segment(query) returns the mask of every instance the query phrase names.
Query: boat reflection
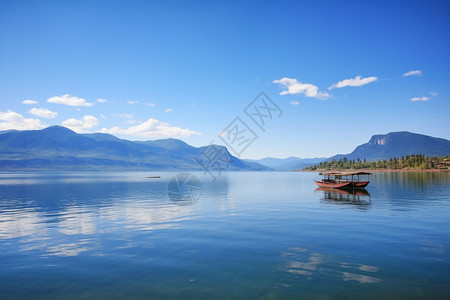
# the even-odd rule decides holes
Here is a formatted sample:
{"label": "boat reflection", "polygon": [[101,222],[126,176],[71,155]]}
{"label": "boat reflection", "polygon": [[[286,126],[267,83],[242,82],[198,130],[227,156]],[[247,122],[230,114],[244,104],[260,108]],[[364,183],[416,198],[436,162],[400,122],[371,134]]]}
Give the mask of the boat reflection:
{"label": "boat reflection", "polygon": [[370,200],[370,194],[367,190],[363,189],[341,189],[320,187],[315,189],[315,192],[319,191],[323,191],[324,195],[324,202],[328,203],[337,204],[360,205],[365,206],[370,205],[371,201]]}

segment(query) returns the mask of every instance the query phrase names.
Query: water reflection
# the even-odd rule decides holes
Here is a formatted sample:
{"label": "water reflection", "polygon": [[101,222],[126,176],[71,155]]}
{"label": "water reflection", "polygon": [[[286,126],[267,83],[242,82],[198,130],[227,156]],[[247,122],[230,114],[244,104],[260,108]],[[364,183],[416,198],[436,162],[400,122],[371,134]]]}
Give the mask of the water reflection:
{"label": "water reflection", "polygon": [[47,225],[43,220],[43,215],[31,209],[25,209],[23,210],[4,210],[0,211],[0,239],[10,239],[20,237],[37,237],[46,234],[48,230]]}
{"label": "water reflection", "polygon": [[177,205],[192,205],[196,203],[200,197],[202,190],[202,186],[200,181],[194,174],[188,173],[179,173],[172,178],[168,185],[168,195],[171,201]]}
{"label": "water reflection", "polygon": [[323,200],[325,203],[343,205],[369,206],[371,202],[370,199],[370,194],[367,190],[363,189],[355,189],[349,190],[329,188],[320,187],[315,189],[315,192],[323,192]]}
{"label": "water reflection", "polygon": [[81,234],[86,235],[94,234],[96,231],[96,217],[93,212],[89,211],[87,207],[69,207],[60,214],[58,218],[59,220],[59,231],[64,234],[69,235]]}
{"label": "water reflection", "polygon": [[375,276],[380,269],[380,267],[369,265],[352,262],[338,261],[334,255],[321,253],[302,247],[290,247],[281,253],[281,263],[279,266],[279,270],[283,271],[295,276],[302,276],[309,280],[320,278],[327,278],[336,280],[337,279],[345,281],[355,281],[361,284],[373,284],[381,282],[383,280]]}
{"label": "water reflection", "polygon": [[448,200],[448,192],[450,184],[450,172],[439,171],[437,172],[382,172],[373,174],[371,185],[371,192],[378,206],[388,208],[393,211],[401,211],[406,212],[419,209],[424,213],[424,209],[429,209],[434,210],[439,207],[446,207]]}
{"label": "water reflection", "polygon": [[448,186],[448,184],[450,181],[450,174],[448,171],[426,172],[414,172],[387,172],[373,173],[373,179],[378,185],[383,186],[392,186],[396,188],[405,188],[422,189],[430,187],[438,186],[444,184]]}
{"label": "water reflection", "polygon": [[[121,207],[105,210],[96,213],[96,217],[91,214],[80,213],[76,208],[61,212],[60,220],[56,223],[51,223],[46,216],[35,212],[26,214],[18,213],[6,219],[2,214],[0,220],[0,240],[8,240],[21,237],[21,242],[16,244],[20,251],[39,251],[41,256],[76,256],[84,252],[92,250],[101,253],[102,249],[108,246],[98,244],[98,235],[114,232],[118,233],[124,230],[140,230],[151,231],[177,227],[177,222],[186,218],[189,213],[186,209],[177,210],[175,206],[159,210],[148,208],[132,209]],[[123,242],[126,243],[126,237]]]}
{"label": "water reflection", "polygon": [[[47,290],[58,288],[53,298],[79,299],[110,298],[127,291],[126,298],[143,299],[153,298],[182,299],[215,298],[227,299],[242,298],[297,299],[360,298],[372,295],[373,299],[382,298],[385,291],[404,299],[418,298],[419,293],[412,288],[414,284],[424,291],[422,296],[443,296],[449,290],[448,223],[450,197],[446,175],[441,174],[436,182],[403,188],[403,183],[384,181],[383,174],[376,174],[367,194],[349,194],[320,190],[313,196],[311,173],[242,173],[224,173],[215,183],[201,173],[197,175],[202,184],[202,197],[193,205],[176,205],[167,194],[168,184],[176,173],[164,174],[158,180],[145,178],[148,174],[104,176],[90,175],[69,178],[39,177],[31,184],[20,184],[20,176],[0,177],[0,260],[2,264],[0,275],[0,298],[16,299],[33,298],[48,299]],[[411,207],[407,212],[393,211],[395,207]],[[369,205],[364,204],[364,197],[370,197]],[[85,298],[78,295],[81,290],[86,291]],[[359,208],[371,210],[361,214]],[[295,245],[313,245],[306,247],[291,247]],[[12,184],[1,183],[4,178]]]}
{"label": "water reflection", "polygon": [[53,246],[50,246],[46,247],[45,251],[47,255],[60,256],[62,257],[77,256],[81,253],[92,249],[95,248],[91,245],[89,240],[84,240],[86,241],[82,241],[71,243],[65,243],[57,244]]}
{"label": "water reflection", "polygon": [[[22,251],[40,251],[42,256],[76,256],[91,251],[91,255],[102,255],[109,242],[98,238],[108,235],[119,237],[120,241],[116,248],[124,248],[136,247],[135,235],[171,228],[180,228],[182,223],[196,219],[196,207],[199,194],[189,204],[176,201],[167,194],[167,187],[174,174],[169,173],[157,180],[150,180],[141,174],[128,173],[120,175],[108,173],[105,177],[87,173],[83,175],[71,174],[48,175],[16,174],[9,176],[0,174],[0,214],[0,239],[6,245],[13,239],[20,238],[20,243],[10,243]],[[214,184],[206,183],[205,195],[209,197],[217,196],[216,188],[220,188],[221,193],[229,191],[226,178],[222,178]],[[197,186],[202,186],[199,180],[195,177]],[[222,208],[224,201],[215,203]]]}
{"label": "water reflection", "polygon": [[18,174],[0,176],[0,196],[2,200],[0,204],[0,240],[9,241],[16,238],[20,238],[20,243],[12,243],[22,251],[40,251],[42,256],[76,256],[88,251],[101,251],[102,246],[98,241],[99,236],[110,233],[117,234],[131,230],[150,231],[177,227],[180,222],[193,218],[192,214],[192,207],[178,206],[171,202],[165,192],[169,176],[162,180],[150,180],[141,176],[118,176],[95,177],[95,174],[88,173],[83,176],[68,174],[57,176],[44,176],[29,174],[22,175]]}

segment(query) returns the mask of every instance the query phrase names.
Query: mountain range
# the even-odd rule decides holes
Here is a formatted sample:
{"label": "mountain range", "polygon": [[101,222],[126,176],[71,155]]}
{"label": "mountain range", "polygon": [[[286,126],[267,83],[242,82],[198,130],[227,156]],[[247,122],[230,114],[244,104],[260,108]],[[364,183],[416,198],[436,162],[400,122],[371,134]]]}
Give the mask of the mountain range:
{"label": "mountain range", "polygon": [[334,159],[338,160],[345,158],[355,160],[359,159],[369,161],[374,161],[396,157],[400,157],[413,154],[423,154],[427,156],[445,156],[450,154],[450,141],[445,139],[432,137],[425,135],[403,131],[401,132],[393,132],[383,135],[376,135],[372,136],[368,143],[357,146],[354,151],[348,154],[338,154],[328,158],[321,158],[303,159],[295,157],[290,157],[285,159],[271,158],[270,157],[257,160],[248,160],[246,161],[256,162],[278,171],[300,170],[313,165],[316,165],[323,161],[330,161]]}
{"label": "mountain range", "polygon": [[[204,166],[209,165],[211,169],[225,169],[241,171],[268,171],[272,170],[287,171],[304,168],[325,161],[344,158],[372,161],[414,154],[424,154],[428,156],[445,156],[450,154],[450,141],[445,139],[407,132],[394,132],[383,135],[375,135],[366,143],[356,147],[354,151],[348,154],[340,154],[327,158],[316,158],[304,159],[296,157],[290,157],[285,159],[273,158],[265,158],[258,160],[243,160],[231,155],[225,146],[211,145],[196,148],[178,139],[165,139],[149,141],[132,141],[121,139],[109,134],[100,133],[86,134],[79,134],[62,126],[52,126],[41,130],[30,130],[26,131],[10,130],[0,132],[0,169],[5,171],[12,170],[204,170]],[[227,157],[226,161],[210,158],[218,153],[223,154]]]}
{"label": "mountain range", "polygon": [[267,157],[262,159],[256,160],[244,160],[247,162],[255,162],[271,168],[278,171],[289,171],[303,169],[310,166],[318,164],[328,158],[324,158],[326,157],[320,158],[306,158],[290,157],[283,159],[277,158]]}
{"label": "mountain range", "polygon": [[[142,170],[204,170],[209,165],[210,170],[218,169],[262,171],[271,170],[271,168],[255,163],[247,163],[230,154],[225,146],[212,145],[196,148],[176,139],[166,139],[150,141],[131,141],[118,138],[112,135],[102,133],[86,134],[78,134],[64,127],[58,126],[53,126],[40,130],[19,131],[13,130],[0,132],[0,170],[119,170],[123,169]],[[225,154],[228,158],[217,158]]]}
{"label": "mountain range", "polygon": [[338,154],[327,159],[327,161],[334,159],[338,160],[345,157],[348,159],[357,160],[358,158],[361,160],[374,161],[415,154],[423,154],[427,156],[437,156],[442,157],[450,154],[450,141],[445,139],[433,137],[425,135],[403,131],[401,132],[393,132],[383,135],[374,135],[367,143],[357,146],[354,151],[348,154]]}

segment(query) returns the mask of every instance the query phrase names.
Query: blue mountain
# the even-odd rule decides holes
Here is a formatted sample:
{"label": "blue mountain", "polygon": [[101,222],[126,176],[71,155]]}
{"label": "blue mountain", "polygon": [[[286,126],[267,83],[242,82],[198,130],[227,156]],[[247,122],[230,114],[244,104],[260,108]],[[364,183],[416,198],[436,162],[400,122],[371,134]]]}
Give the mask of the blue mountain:
{"label": "blue mountain", "polygon": [[[111,135],[102,133],[86,134],[78,134],[67,128],[59,126],[52,126],[41,130],[33,130],[23,131],[11,130],[0,132],[0,170],[7,170],[145,170],[203,170],[202,165],[210,165],[211,170],[228,167],[229,170],[241,170],[258,171],[271,170],[267,167],[256,163],[247,163],[230,154],[225,146],[212,145],[196,148],[176,139],[166,139],[150,141],[132,141],[121,139]],[[225,158],[221,160],[216,160],[210,156],[218,153]]]}
{"label": "blue mountain", "polygon": [[374,161],[396,157],[400,157],[413,154],[423,154],[427,156],[438,156],[440,157],[450,155],[450,141],[445,139],[433,137],[425,135],[403,131],[401,132],[393,132],[383,135],[376,135],[372,136],[369,142],[356,147],[354,151],[348,154],[338,154],[327,159],[327,161],[334,159],[338,160],[344,158],[357,160],[358,158],[361,160]]}
{"label": "blue mountain", "polygon": [[329,158],[318,158],[304,159],[296,157],[291,157],[284,159],[269,157],[257,160],[246,160],[247,162],[258,163],[279,171],[286,171],[303,169],[309,166],[318,164],[323,161],[330,161],[334,159],[338,160],[345,157],[348,159],[374,161],[396,157],[400,157],[413,154],[423,154],[427,156],[443,156],[450,155],[450,141],[445,139],[403,131],[404,132],[393,132],[383,135],[376,135],[372,136],[369,142],[356,147],[354,151],[348,154],[341,154],[335,155]]}
{"label": "blue mountain", "polygon": [[289,171],[303,169],[309,166],[315,165],[325,160],[327,158],[306,158],[290,157],[283,159],[277,158],[267,157],[262,159],[256,160],[244,160],[247,162],[255,162],[263,165],[278,171]]}

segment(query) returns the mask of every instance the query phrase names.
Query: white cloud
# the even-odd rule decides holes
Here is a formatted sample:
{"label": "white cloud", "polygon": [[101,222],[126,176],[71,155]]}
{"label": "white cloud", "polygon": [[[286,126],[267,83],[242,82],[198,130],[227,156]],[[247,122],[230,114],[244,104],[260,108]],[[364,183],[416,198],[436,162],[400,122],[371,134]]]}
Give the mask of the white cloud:
{"label": "white cloud", "polygon": [[152,107],[153,107],[156,105],[153,103],[144,102],[136,101],[127,101],[127,104],[140,104]]}
{"label": "white cloud", "polygon": [[101,132],[105,133],[114,134],[124,134],[132,136],[155,137],[186,137],[192,135],[200,135],[201,133],[190,130],[177,127],[151,118],[146,121],[138,125],[130,127],[126,129],[122,129],[117,126],[113,127],[109,129],[105,128],[102,128]]}
{"label": "white cloud", "polygon": [[24,104],[31,105],[39,103],[37,102],[39,101],[31,100],[25,100],[21,102]]}
{"label": "white cloud", "polygon": [[21,115],[13,111],[9,110],[6,112],[0,112],[0,130],[7,130],[11,129],[22,130],[31,130],[40,129],[44,127],[39,119],[29,119],[25,118]]}
{"label": "white cloud", "polygon": [[52,97],[46,100],[50,103],[62,104],[70,106],[88,106],[86,107],[92,106],[92,103],[86,102],[86,100],[82,98],[79,98],[75,96],[71,96],[68,94],[64,94],[66,95]]}
{"label": "white cloud", "polygon": [[283,78],[278,80],[274,80],[273,83],[279,84],[288,89],[281,92],[280,95],[295,94],[303,94],[307,97],[311,97],[319,99],[326,99],[331,96],[326,92],[319,91],[318,87],[312,84],[304,83],[299,82],[297,79],[287,78]]}
{"label": "white cloud", "polygon": [[78,133],[85,132],[87,128],[88,129],[92,128],[97,125],[99,124],[98,119],[93,116],[89,115],[85,115],[82,119],[77,119],[71,118],[62,122],[62,125]]}
{"label": "white cloud", "polygon": [[296,101],[292,101],[289,103],[296,106],[300,104],[299,101],[298,101],[294,100]]}
{"label": "white cloud", "polygon": [[121,114],[114,114],[111,116],[122,118],[128,119],[132,119],[133,117],[133,115],[131,114],[123,113]]}
{"label": "white cloud", "polygon": [[361,76],[356,76],[355,78],[351,79],[347,79],[337,82],[339,83],[334,84],[328,88],[330,90],[334,88],[341,88],[349,86],[353,87],[362,86],[378,80],[378,78],[376,77],[371,77],[361,78]]}
{"label": "white cloud", "polygon": [[58,114],[59,113],[55,112],[49,110],[45,108],[33,108],[28,111],[28,112],[33,115],[49,119],[51,119],[55,118]]}
{"label": "white cloud", "polygon": [[173,112],[173,109],[172,108],[168,108],[163,111],[167,112]]}
{"label": "white cloud", "polygon": [[431,98],[427,97],[423,96],[425,97],[415,97],[411,98],[411,101],[415,102],[416,101],[429,101],[430,99]]}
{"label": "white cloud", "polygon": [[434,97],[438,96],[438,92],[430,92],[430,94]]}
{"label": "white cloud", "polygon": [[104,103],[108,102],[108,100],[99,98],[100,99],[95,100],[100,103]]}
{"label": "white cloud", "polygon": [[418,76],[422,75],[422,71],[420,70],[414,70],[403,74],[403,77],[408,76]]}

